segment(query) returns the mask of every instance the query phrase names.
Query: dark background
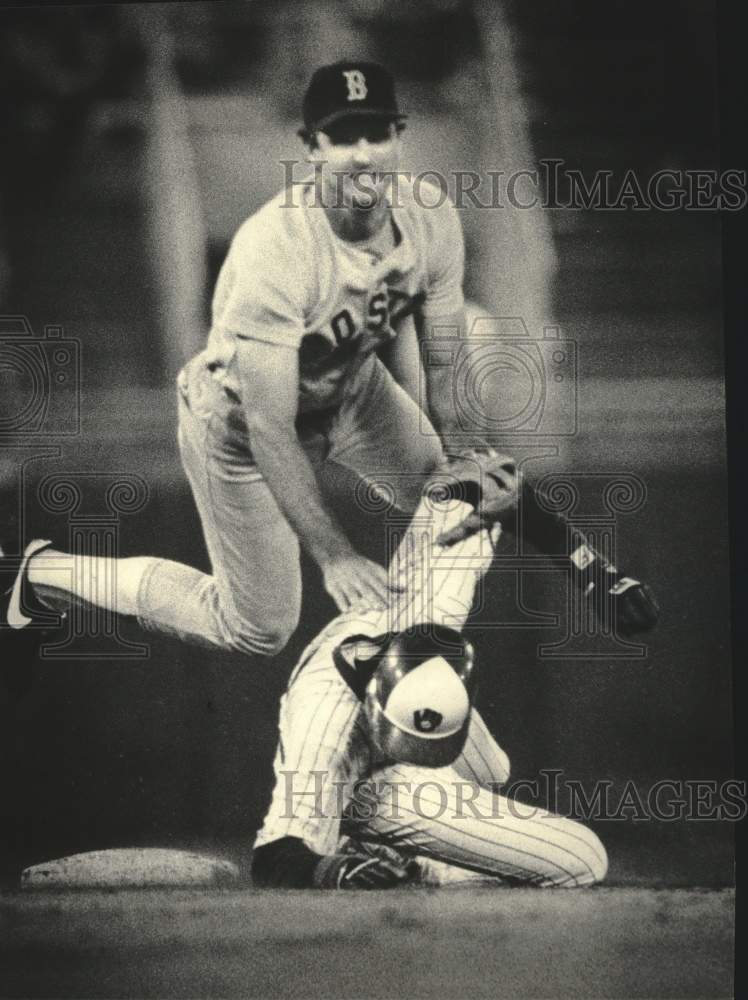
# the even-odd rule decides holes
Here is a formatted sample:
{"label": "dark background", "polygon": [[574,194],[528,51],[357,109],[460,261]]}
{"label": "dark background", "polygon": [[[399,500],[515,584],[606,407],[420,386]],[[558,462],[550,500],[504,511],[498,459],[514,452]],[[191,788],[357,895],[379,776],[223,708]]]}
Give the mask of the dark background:
{"label": "dark background", "polygon": [[[195,182],[204,214],[205,285],[199,296],[203,310],[232,229],[283,182],[276,158],[292,145],[302,90],[311,67],[349,52],[352,38],[393,69],[414,119],[406,135],[416,161],[427,162],[437,134],[448,169],[468,169],[466,138],[480,131],[483,165],[501,167],[491,156],[491,124],[481,83],[507,75],[485,45],[486,8],[456,3],[380,5],[366,16],[353,4],[331,26],[317,5],[158,5],[156,21],[144,6],[2,10],[7,132],[14,155],[3,163],[0,293],[5,315],[27,314],[36,333],[55,323],[81,344],[81,431],[70,439],[17,435],[6,439],[0,474],[5,499],[21,512],[22,531],[68,546],[72,520],[39,504],[37,486],[49,472],[99,473],[78,513],[92,537],[103,537],[101,495],[108,477],[137,473],[149,487],[141,510],[112,519],[120,554],[158,554],[208,569],[196,513],[177,463],[171,385],[179,352],[166,338],[161,248],[153,242],[154,175],[158,170],[154,68],[165,55],[150,35],[170,40],[169,65],[187,103]],[[647,486],[644,506],[615,520],[619,564],[652,583],[663,605],[662,622],[639,657],[540,657],[538,646],[562,640],[566,620],[563,583],[546,573],[523,574],[525,607],[560,614],[558,628],[487,627],[518,618],[514,579],[498,561],[473,631],[483,668],[479,707],[514,763],[514,778],[533,779],[542,768],[560,769],[591,792],[597,779],[612,780],[614,805],[630,780],[643,794],[660,778],[722,781],[731,774],[732,752],[719,213],[685,211],[548,212],[557,265],[552,284],[552,318],[578,346],[579,432],[536,472],[569,471],[583,487],[582,515],[600,513],[588,474],[634,474]],[[76,651],[113,655],[42,661],[32,691],[19,701],[0,694],[4,875],[36,861],[89,848],[135,844],[216,845],[245,858],[268,798],[278,699],[298,651],[333,612],[314,567],[305,565],[305,601],[300,629],[283,655],[269,662],[197,649],[120,625],[127,641],[150,644],[147,659],[125,659],[113,644],[94,637]],[[563,158],[569,167],[649,174],[660,168],[706,169],[735,165],[719,160],[714,6],[707,2],[597,4],[536,1],[504,5],[519,77],[521,105],[535,158]],[[611,879],[638,883],[727,884],[732,880],[732,827],[712,821],[634,821],[630,818],[595,824],[611,854]],[[489,308],[483,240],[501,218],[466,216],[468,293]],[[348,519],[356,543],[376,554],[379,524],[360,515]],[[186,330],[184,351],[205,334]],[[596,652],[621,653],[604,642]]]}

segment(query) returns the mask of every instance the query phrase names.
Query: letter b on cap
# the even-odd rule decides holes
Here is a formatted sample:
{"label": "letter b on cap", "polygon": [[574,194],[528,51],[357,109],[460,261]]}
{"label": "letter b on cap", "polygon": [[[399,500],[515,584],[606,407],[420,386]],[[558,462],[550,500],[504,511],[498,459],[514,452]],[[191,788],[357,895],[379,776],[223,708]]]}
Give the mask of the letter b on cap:
{"label": "letter b on cap", "polygon": [[343,75],[346,81],[348,92],[347,96],[349,101],[358,100],[364,100],[368,93],[365,76],[361,70],[351,70],[343,71]]}

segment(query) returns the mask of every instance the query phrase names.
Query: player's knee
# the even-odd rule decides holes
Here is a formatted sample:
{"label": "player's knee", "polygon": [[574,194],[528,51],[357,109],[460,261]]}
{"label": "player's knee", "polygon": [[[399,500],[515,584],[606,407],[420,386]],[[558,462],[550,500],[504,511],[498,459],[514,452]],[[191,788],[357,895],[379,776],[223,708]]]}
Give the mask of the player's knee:
{"label": "player's knee", "polygon": [[286,646],[294,630],[293,628],[283,629],[260,629],[248,628],[240,624],[239,626],[231,630],[228,639],[228,646],[234,651],[258,655],[271,656],[279,655]]}
{"label": "player's knee", "polygon": [[298,623],[298,618],[287,615],[284,619],[277,618],[272,622],[252,623],[237,615],[223,618],[223,636],[226,647],[234,651],[267,657],[278,655],[286,646]]}
{"label": "player's knee", "polygon": [[279,654],[287,645],[296,627],[297,621],[284,627],[266,631],[263,635],[263,641],[266,651],[266,655],[271,656]]}

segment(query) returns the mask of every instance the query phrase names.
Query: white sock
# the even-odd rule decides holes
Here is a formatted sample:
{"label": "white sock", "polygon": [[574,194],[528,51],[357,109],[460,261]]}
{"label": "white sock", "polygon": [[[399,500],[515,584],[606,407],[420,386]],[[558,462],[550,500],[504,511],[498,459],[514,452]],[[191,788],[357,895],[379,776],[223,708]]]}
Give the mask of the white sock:
{"label": "white sock", "polygon": [[74,599],[124,615],[136,615],[138,611],[137,600],[141,582],[146,571],[154,561],[152,557],[134,557],[119,559],[86,555],[77,555],[62,553],[52,549],[44,549],[30,559],[27,569],[27,577],[39,599],[57,609],[67,600]]}

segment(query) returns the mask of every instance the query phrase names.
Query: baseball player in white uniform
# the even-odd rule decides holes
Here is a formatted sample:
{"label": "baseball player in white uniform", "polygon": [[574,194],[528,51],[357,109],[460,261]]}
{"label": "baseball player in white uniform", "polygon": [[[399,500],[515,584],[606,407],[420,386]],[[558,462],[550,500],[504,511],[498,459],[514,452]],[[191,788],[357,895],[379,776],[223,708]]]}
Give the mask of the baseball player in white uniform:
{"label": "baseball player in white uniform", "polygon": [[[391,562],[393,597],[387,609],[353,609],[339,615],[304,651],[282,698],[272,800],[254,847],[253,880],[262,886],[337,888],[384,888],[414,881],[437,885],[486,878],[545,887],[584,887],[605,878],[607,854],[597,835],[579,823],[508,799],[496,792],[509,778],[509,761],[470,702],[474,689],[471,646],[459,635],[472,606],[475,591],[492,560],[499,524],[448,547],[436,542],[439,536],[461,522],[472,508],[461,499],[435,499],[433,493],[423,499]],[[500,662],[483,664],[483,670],[500,669]]]}
{"label": "baseball player in white uniform", "polygon": [[[442,330],[463,331],[463,238],[456,208],[435,188],[416,197],[412,184],[397,174],[403,120],[389,72],[373,63],[347,62],[323,67],[314,74],[304,100],[304,133],[315,176],[275,196],[239,228],[220,273],[214,295],[212,325],[207,345],[179,374],[179,446],[199,513],[212,566],[210,575],[171,560],[142,556],[117,560],[56,551],[47,540],[30,541],[21,560],[5,560],[7,599],[0,604],[0,627],[9,626],[16,637],[50,606],[64,608],[72,598],[136,617],[146,627],[201,643],[265,656],[280,652],[298,623],[301,597],[299,549],[302,545],[317,563],[327,590],[342,612],[363,600],[387,603],[389,587],[384,557],[374,562],[356,550],[331,511],[324,484],[342,480],[347,469],[363,480],[392,483],[399,507],[413,513],[426,475],[461,455],[465,435],[454,436],[457,420],[450,369],[425,366],[430,425],[415,399],[420,376],[419,345]],[[537,505],[532,487],[522,483],[523,530],[546,551],[566,553],[572,577],[591,602],[615,602],[619,630],[650,627],[657,610],[643,585],[622,576],[559,518]],[[486,507],[452,530],[452,543],[488,522],[494,512]],[[377,355],[388,348],[388,367]]]}

